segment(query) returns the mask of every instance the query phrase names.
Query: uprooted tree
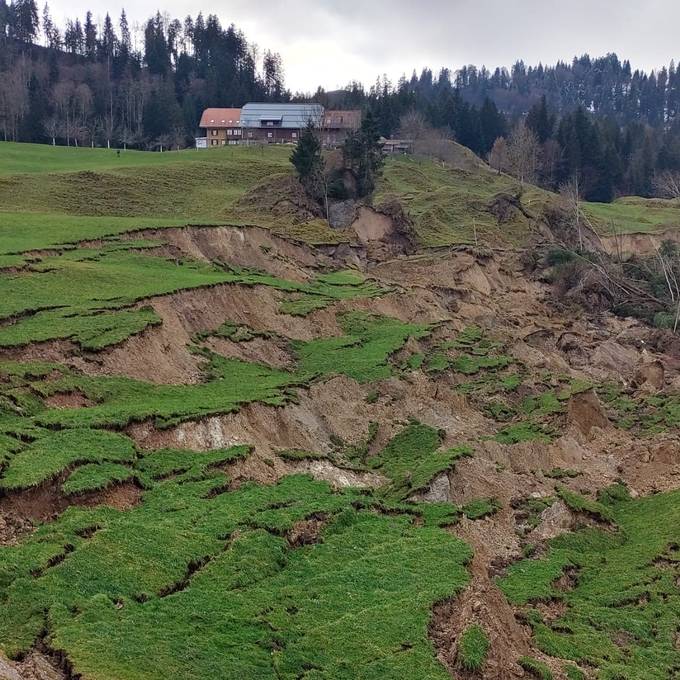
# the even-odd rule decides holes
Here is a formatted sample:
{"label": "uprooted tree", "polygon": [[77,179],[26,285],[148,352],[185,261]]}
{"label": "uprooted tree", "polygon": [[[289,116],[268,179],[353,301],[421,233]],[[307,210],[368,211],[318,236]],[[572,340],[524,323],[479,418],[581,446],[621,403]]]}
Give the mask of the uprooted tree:
{"label": "uprooted tree", "polygon": [[546,263],[551,270],[549,278],[553,283],[558,297],[573,300],[593,310],[601,311],[608,310],[620,316],[632,316],[659,328],[665,328],[677,332],[680,322],[680,252],[676,243],[664,240],[651,255],[635,254],[626,259],[615,260],[603,251],[571,250],[564,248],[554,249],[547,253]]}

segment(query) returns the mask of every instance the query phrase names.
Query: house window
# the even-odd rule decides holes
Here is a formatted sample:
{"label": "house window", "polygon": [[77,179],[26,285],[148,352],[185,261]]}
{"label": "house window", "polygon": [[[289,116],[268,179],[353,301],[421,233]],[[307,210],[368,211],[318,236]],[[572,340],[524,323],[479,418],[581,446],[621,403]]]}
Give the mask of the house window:
{"label": "house window", "polygon": [[212,137],[213,136],[217,136],[217,131],[218,130],[215,129],[211,130]]}
{"label": "house window", "polygon": [[242,132],[240,129],[235,129],[234,131],[234,135],[239,136],[243,133]]}
{"label": "house window", "polygon": [[226,145],[226,141],[228,140],[222,140],[221,143],[222,145]]}
{"label": "house window", "polygon": [[267,135],[268,138],[272,138],[273,137],[273,133],[272,132],[268,132]]}
{"label": "house window", "polygon": [[266,125],[270,127],[272,127],[274,123],[272,122],[274,121],[267,121]]}
{"label": "house window", "polygon": [[252,138],[253,136],[253,132],[249,132],[248,135],[249,138]]}
{"label": "house window", "polygon": [[217,140],[211,140],[211,144],[212,146],[216,146],[217,144]]}
{"label": "house window", "polygon": [[296,139],[298,135],[297,132],[292,132],[292,138]]}

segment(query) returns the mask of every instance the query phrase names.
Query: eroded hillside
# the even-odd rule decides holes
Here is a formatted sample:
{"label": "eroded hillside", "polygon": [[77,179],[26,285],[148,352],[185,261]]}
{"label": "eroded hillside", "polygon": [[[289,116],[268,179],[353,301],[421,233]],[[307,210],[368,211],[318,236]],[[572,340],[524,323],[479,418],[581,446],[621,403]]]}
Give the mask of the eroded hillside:
{"label": "eroded hillside", "polygon": [[[284,176],[268,180],[257,172],[230,199],[228,226],[181,226],[112,214],[69,230],[69,218],[42,214],[32,227],[11,212],[0,234],[3,256],[0,349],[0,677],[111,680],[165,678],[668,678],[679,674],[680,346],[673,334],[559,302],[548,284],[528,276],[524,248],[535,226],[540,191],[518,204],[504,178],[483,174],[474,197],[460,188],[473,174],[424,165],[405,194],[409,161],[398,161],[386,173],[375,213],[364,207],[353,227],[330,233]],[[471,228],[494,249],[466,244]],[[48,179],[56,187],[74,180],[67,174]],[[432,213],[438,196],[451,212]],[[398,198],[400,210],[384,208]]]}

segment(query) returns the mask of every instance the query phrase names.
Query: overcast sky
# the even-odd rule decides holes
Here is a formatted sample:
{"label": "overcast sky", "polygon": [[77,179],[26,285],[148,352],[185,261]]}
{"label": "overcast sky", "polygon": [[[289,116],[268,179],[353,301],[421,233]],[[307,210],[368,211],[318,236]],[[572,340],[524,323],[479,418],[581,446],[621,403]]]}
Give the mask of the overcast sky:
{"label": "overcast sky", "polygon": [[[396,81],[401,75],[430,66],[435,71],[444,65],[454,70],[465,64],[510,65],[519,57],[529,64],[550,63],[585,52],[598,56],[613,51],[632,62],[633,68],[653,69],[680,57],[680,0],[671,0],[447,0],[207,0],[202,4],[180,0],[164,0],[161,11],[182,18],[188,13],[216,13],[224,26],[233,22],[245,32],[249,40],[283,55],[287,86],[293,90],[312,91],[320,84],[328,90],[342,86],[354,78],[370,85],[383,72]],[[50,0],[53,17],[59,21],[92,10],[96,18],[108,11],[117,17],[124,5],[130,20],[143,21],[158,8],[157,0],[137,0],[133,3],[110,4],[110,0]]]}

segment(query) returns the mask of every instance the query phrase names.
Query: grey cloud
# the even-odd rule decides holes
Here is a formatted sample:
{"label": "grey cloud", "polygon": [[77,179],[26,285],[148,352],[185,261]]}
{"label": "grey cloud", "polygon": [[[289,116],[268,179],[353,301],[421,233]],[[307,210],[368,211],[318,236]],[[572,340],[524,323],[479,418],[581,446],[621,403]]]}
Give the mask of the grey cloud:
{"label": "grey cloud", "polygon": [[[615,50],[621,57],[630,59],[634,67],[653,68],[666,64],[680,53],[674,54],[680,15],[680,3],[670,0],[652,0],[646,3],[630,0],[608,1],[502,0],[325,0],[321,1],[305,0],[213,1],[201,6],[182,0],[165,0],[164,9],[174,16],[195,15],[201,8],[204,13],[216,13],[225,24],[233,22],[244,29],[250,40],[280,52],[284,60],[288,85],[293,89],[312,90],[319,84],[331,89],[356,78],[370,85],[378,74],[385,73],[395,80],[402,74],[428,65],[437,71],[442,65],[454,69],[468,63],[510,66],[517,58],[529,63],[550,63],[586,52],[596,56]],[[82,14],[89,6],[97,16],[108,10],[117,15],[121,7],[111,7],[106,0],[75,0],[69,3],[59,0],[51,4],[55,16]],[[153,0],[138,0],[126,8],[130,16],[142,19],[156,10]]]}

